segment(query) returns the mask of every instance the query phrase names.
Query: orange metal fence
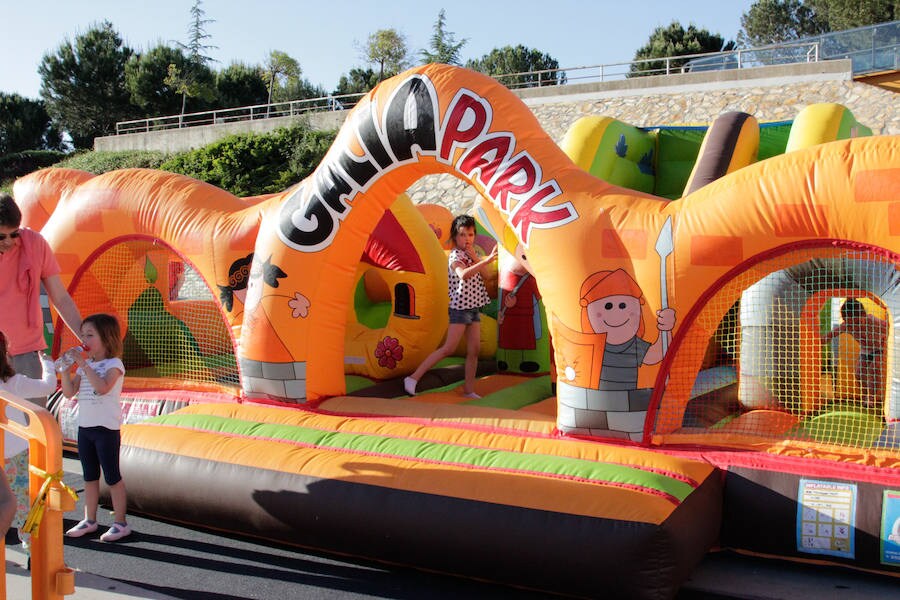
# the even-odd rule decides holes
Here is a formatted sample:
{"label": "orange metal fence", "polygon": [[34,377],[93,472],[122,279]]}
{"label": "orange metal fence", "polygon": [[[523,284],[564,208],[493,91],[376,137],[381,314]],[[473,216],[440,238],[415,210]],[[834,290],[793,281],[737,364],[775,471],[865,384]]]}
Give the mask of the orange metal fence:
{"label": "orange metal fence", "polygon": [[[0,428],[29,441],[29,468],[31,472],[29,496],[32,507],[26,527],[33,523],[34,528],[31,532],[31,599],[36,600],[55,600],[74,593],[74,571],[65,565],[63,553],[63,513],[74,509],[74,492],[63,485],[62,436],[57,422],[47,410],[6,392],[0,391]],[[27,417],[28,425],[22,425],[7,418],[7,405],[23,412]],[[4,577],[0,578],[0,598],[6,599],[6,579],[4,566]],[[4,436],[0,436],[0,452],[4,449]],[[0,546],[5,559],[5,543],[0,540]]]}

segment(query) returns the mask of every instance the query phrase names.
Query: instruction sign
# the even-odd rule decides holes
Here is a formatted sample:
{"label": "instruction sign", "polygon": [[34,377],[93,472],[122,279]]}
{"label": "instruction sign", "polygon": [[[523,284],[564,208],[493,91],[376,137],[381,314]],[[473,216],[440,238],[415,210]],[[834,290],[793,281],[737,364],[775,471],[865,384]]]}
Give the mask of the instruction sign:
{"label": "instruction sign", "polygon": [[881,539],[881,563],[887,565],[900,566],[900,490],[885,490],[883,500]]}
{"label": "instruction sign", "polygon": [[855,558],[855,528],[857,493],[857,484],[806,479],[800,479],[798,494],[797,543],[798,552]]}

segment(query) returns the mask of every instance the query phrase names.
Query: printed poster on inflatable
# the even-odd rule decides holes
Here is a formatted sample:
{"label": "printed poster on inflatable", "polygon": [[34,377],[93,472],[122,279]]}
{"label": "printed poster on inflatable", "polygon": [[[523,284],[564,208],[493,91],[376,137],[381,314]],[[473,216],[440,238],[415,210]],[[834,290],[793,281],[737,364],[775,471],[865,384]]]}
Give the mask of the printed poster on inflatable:
{"label": "printed poster on inflatable", "polygon": [[797,545],[798,551],[808,553],[843,557],[851,559],[855,558],[855,539],[857,491],[857,484],[816,480],[800,479],[798,494]]}
{"label": "printed poster on inflatable", "polygon": [[885,490],[883,500],[881,543],[881,563],[887,565],[900,566],[900,490]]}

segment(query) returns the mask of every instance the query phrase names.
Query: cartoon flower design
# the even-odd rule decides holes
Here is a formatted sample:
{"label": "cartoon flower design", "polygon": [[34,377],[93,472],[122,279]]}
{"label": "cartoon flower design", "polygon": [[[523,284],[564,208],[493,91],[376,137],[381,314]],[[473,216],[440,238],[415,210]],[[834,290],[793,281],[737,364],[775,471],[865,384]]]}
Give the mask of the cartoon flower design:
{"label": "cartoon flower design", "polygon": [[403,357],[403,346],[399,344],[399,339],[387,336],[383,340],[379,341],[376,347],[375,356],[378,360],[378,364],[383,367],[390,369],[394,369]]}
{"label": "cartoon flower design", "polygon": [[294,297],[290,299],[288,303],[290,308],[292,309],[292,318],[306,318],[308,315],[311,302],[307,298],[299,292],[295,292]]}

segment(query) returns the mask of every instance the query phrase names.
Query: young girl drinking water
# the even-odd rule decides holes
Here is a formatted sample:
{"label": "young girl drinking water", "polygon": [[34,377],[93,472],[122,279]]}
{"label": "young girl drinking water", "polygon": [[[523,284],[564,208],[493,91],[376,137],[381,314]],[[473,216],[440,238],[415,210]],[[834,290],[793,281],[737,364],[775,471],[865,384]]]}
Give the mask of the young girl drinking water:
{"label": "young girl drinking water", "polygon": [[65,533],[70,537],[80,537],[98,530],[97,515],[99,496],[99,479],[102,472],[109,488],[113,506],[114,522],[99,539],[111,543],[131,534],[131,529],[126,520],[126,492],[119,468],[121,411],[119,399],[124,379],[124,366],[120,357],[123,349],[118,321],[112,315],[95,314],[83,319],[81,337],[87,360],[77,348],[69,351],[77,366],[74,376],[69,368],[61,374],[61,388],[67,398],[77,397],[79,426],[77,443],[85,484],[84,519]]}
{"label": "young girl drinking water", "polygon": [[450,253],[448,261],[449,297],[449,326],[444,344],[428,356],[419,366],[412,375],[404,379],[404,389],[410,395],[415,395],[419,379],[439,361],[453,353],[465,332],[466,338],[465,378],[463,392],[466,397],[477,399],[474,387],[480,341],[480,309],[490,301],[481,273],[497,257],[497,246],[489,254],[480,260],[475,251],[475,219],[468,215],[460,215],[453,220],[449,234],[455,245]]}

